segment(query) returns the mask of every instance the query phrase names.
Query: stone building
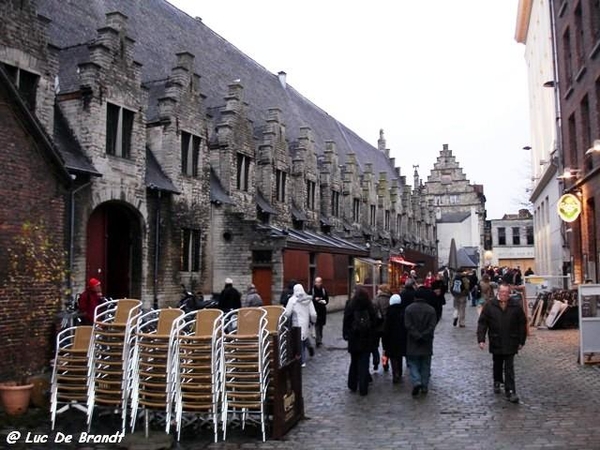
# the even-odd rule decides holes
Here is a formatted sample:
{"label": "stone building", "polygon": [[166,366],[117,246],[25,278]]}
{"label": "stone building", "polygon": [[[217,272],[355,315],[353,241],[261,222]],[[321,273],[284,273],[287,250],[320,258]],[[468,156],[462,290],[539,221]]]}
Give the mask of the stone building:
{"label": "stone building", "polygon": [[[484,243],[484,227],[486,216],[485,204],[486,200],[483,191],[483,186],[470,183],[452,152],[447,144],[443,144],[443,147],[426,181],[421,188],[428,203],[434,205],[437,222],[438,250],[438,262],[439,266],[448,264],[451,241],[454,237],[457,248],[463,248],[478,263],[482,260]],[[416,173],[415,185],[420,184]]]}
{"label": "stone building", "polygon": [[316,275],[322,276],[331,294],[341,302],[347,298],[354,284],[369,281],[360,269],[365,264],[371,268],[371,283],[387,281],[399,256],[422,264],[425,270],[436,269],[436,229],[434,212],[419,189],[412,190],[389,154],[382,130],[375,148],[288,85],[284,71],[274,75],[204,25],[163,0],[132,2],[111,0],[65,3],[55,0],[2,2],[10,24],[21,30],[37,29],[16,40],[0,32],[0,61],[17,69],[38,74],[39,118],[54,141],[74,182],[68,198],[68,220],[64,227],[74,290],[81,291],[90,275],[101,279],[107,296],[141,298],[145,306],[175,305],[183,283],[206,295],[220,291],[227,276],[242,290],[253,281],[266,303],[276,302],[284,285],[293,278],[308,287]]}
{"label": "stone building", "polygon": [[526,209],[522,209],[516,214],[505,214],[501,219],[491,220],[491,226],[493,245],[491,264],[497,266],[507,266],[513,268],[520,267],[522,272],[525,272],[527,268],[531,268],[536,274],[538,270],[534,256],[534,234],[533,217],[530,211]]}

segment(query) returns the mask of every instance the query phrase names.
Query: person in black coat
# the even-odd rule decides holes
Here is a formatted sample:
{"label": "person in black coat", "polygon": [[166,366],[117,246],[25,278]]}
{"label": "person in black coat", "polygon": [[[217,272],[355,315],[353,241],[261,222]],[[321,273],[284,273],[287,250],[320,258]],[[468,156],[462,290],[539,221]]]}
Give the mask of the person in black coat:
{"label": "person in black coat", "polygon": [[[347,303],[344,311],[343,324],[343,336],[344,340],[348,341],[348,351],[351,357],[347,383],[349,389],[354,393],[358,389],[360,395],[367,395],[370,377],[369,370],[369,358],[375,339],[376,313],[367,291],[361,287],[357,287],[353,296]],[[363,316],[368,317],[369,324],[368,329],[358,329],[357,322]]]}
{"label": "person in black coat", "polygon": [[404,288],[400,293],[401,298],[405,308],[409,305],[413,303],[415,298],[416,283],[414,279],[408,278],[405,284]]}
{"label": "person in black coat", "polygon": [[436,279],[432,284],[431,288],[436,296],[437,300],[436,306],[433,307],[436,311],[437,319],[438,323],[441,319],[443,310],[443,306],[446,304],[445,295],[448,289],[448,284],[446,280],[444,280],[444,276],[442,273],[438,273]]}
{"label": "person in black coat", "polygon": [[525,344],[527,333],[527,320],[521,302],[509,300],[511,290],[509,284],[501,284],[498,289],[497,298],[490,301],[482,309],[478,322],[477,336],[480,349],[485,349],[485,339],[487,333],[489,340],[489,350],[493,357],[493,367],[494,393],[500,393],[502,383],[504,383],[505,395],[512,403],[518,403],[519,399],[516,392],[514,369],[514,357]]}
{"label": "person in black coat", "polygon": [[315,325],[315,336],[316,346],[319,347],[322,345],[323,332],[323,328],[326,324],[327,314],[327,306],[329,302],[329,297],[327,291],[323,286],[321,277],[316,277],[314,281],[314,285],[309,293],[313,299],[313,304],[317,314],[317,319]]}
{"label": "person in black coat", "polygon": [[383,334],[383,347],[392,367],[392,382],[395,384],[401,381],[403,365],[402,359],[406,354],[406,343],[407,335],[404,321],[404,317],[406,306],[402,300],[400,295],[395,294],[390,297],[389,306],[386,312]]}
{"label": "person in black coat", "polygon": [[415,296],[424,299],[429,305],[433,307],[436,312],[436,319],[438,316],[437,311],[441,310],[442,306],[441,306],[439,298],[435,293],[432,288],[429,288],[424,285],[419,285],[415,291]]}
{"label": "person in black coat", "polygon": [[420,392],[427,395],[431,369],[431,362],[433,351],[433,347],[434,331],[437,324],[437,316],[434,308],[428,304],[425,298],[421,295],[422,291],[417,291],[415,297],[415,302],[407,307],[405,313],[405,324],[407,332],[407,342],[406,357],[410,375],[413,386],[412,395],[417,396]]}
{"label": "person in black coat", "polygon": [[224,288],[221,292],[219,299],[219,309],[226,313],[232,310],[241,308],[241,293],[237,289],[233,287],[233,282],[231,278],[226,278]]}

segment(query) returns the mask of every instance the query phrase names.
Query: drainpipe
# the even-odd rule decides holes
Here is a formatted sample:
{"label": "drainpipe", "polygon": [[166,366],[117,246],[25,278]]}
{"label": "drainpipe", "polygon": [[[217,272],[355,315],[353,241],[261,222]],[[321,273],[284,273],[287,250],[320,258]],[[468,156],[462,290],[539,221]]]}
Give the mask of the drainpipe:
{"label": "drainpipe", "polygon": [[93,182],[89,181],[88,182],[78,187],[71,190],[70,195],[70,206],[69,229],[69,264],[68,266],[69,270],[67,282],[67,286],[69,290],[70,294],[70,298],[71,302],[74,298],[73,291],[73,277],[74,255],[73,257],[74,249],[74,232],[75,210],[75,197],[76,193],[85,188],[89,186]]}
{"label": "drainpipe", "polygon": [[[562,138],[562,115],[560,101],[560,87],[558,61],[556,29],[556,20],[554,4],[554,0],[549,0],[550,16],[551,41],[553,70],[553,88],[555,107],[556,145],[558,160],[558,172],[563,173],[565,166],[564,150]],[[563,273],[564,262],[570,260],[571,252],[570,246],[566,234],[566,223],[562,222],[560,227],[563,255],[563,267],[560,268],[560,273]],[[564,182],[562,179],[559,183],[559,196],[563,194],[564,186]],[[567,280],[563,280],[563,287],[567,289]],[[573,274],[574,267],[570,267],[571,274]]]}
{"label": "drainpipe", "polygon": [[157,190],[156,214],[155,233],[155,249],[154,260],[153,277],[154,275],[153,286],[154,291],[153,300],[153,308],[158,310],[158,272],[159,260],[160,238],[161,205],[161,191]]}

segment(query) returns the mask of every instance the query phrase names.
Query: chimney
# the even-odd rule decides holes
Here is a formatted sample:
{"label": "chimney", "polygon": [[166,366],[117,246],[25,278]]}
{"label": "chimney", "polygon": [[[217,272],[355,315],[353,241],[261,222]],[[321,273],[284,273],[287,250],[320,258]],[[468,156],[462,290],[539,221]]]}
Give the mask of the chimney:
{"label": "chimney", "polygon": [[286,80],[286,75],[287,75],[285,71],[279,71],[278,74],[278,78],[281,85],[285,90],[287,85]]}

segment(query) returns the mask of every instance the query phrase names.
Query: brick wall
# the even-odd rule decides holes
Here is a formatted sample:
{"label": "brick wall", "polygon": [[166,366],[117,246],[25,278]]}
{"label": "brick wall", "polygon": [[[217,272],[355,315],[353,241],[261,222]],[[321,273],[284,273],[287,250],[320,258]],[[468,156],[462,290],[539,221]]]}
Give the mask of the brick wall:
{"label": "brick wall", "polygon": [[27,360],[26,367],[35,372],[48,365],[51,356],[55,338],[54,327],[55,315],[61,308],[61,301],[55,288],[47,283],[33,283],[29,280],[20,279],[8,285],[8,248],[15,248],[14,240],[20,233],[23,222],[36,222],[43,218],[49,241],[57,248],[63,249],[65,203],[64,191],[53,167],[46,158],[44,148],[34,141],[9,105],[11,101],[0,88],[0,173],[0,197],[3,203],[0,213],[0,315],[0,328],[3,342],[0,348],[0,378],[5,379],[13,375],[19,361]]}

